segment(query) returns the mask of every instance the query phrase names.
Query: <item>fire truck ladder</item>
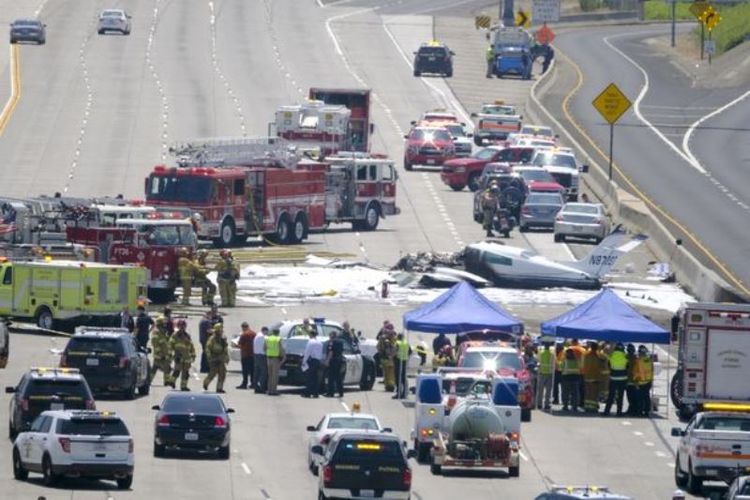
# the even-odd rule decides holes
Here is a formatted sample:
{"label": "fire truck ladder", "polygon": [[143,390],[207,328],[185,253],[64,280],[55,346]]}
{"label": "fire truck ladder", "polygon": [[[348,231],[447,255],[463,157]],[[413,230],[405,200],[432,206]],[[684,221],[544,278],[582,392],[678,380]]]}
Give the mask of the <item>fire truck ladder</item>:
{"label": "fire truck ladder", "polygon": [[178,165],[182,167],[209,166],[217,167],[228,166],[253,166],[271,164],[277,164],[287,167],[293,166],[298,159],[295,151],[291,144],[284,139],[268,137],[270,138],[222,138],[198,139],[172,145],[169,150],[171,154],[177,158]]}

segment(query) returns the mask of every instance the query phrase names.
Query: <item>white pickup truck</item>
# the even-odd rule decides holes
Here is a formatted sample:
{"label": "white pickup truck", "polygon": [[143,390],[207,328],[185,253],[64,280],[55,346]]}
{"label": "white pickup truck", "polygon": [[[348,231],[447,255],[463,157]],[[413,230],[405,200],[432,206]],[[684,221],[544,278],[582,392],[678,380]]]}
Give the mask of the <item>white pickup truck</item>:
{"label": "white pickup truck", "polygon": [[737,470],[750,466],[750,414],[737,412],[702,412],[695,414],[684,430],[678,427],[672,428],[672,435],[680,438],[675,464],[675,482],[678,487],[685,487],[689,493],[700,493],[703,480],[731,480]]}

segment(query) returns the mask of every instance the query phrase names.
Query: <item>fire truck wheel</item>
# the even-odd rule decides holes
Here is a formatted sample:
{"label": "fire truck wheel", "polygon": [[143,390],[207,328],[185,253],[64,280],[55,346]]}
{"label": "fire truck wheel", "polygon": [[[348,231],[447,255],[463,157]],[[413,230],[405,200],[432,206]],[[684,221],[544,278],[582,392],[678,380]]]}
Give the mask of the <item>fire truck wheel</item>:
{"label": "fire truck wheel", "polygon": [[231,218],[227,218],[222,224],[220,231],[219,238],[215,242],[217,246],[222,247],[228,247],[232,245],[235,240],[236,236],[235,226],[234,222]]}
{"label": "fire truck wheel", "polygon": [[276,232],[274,236],[277,243],[282,244],[289,244],[292,232],[292,228],[289,219],[288,215],[284,214],[280,218],[278,223]]}
{"label": "fire truck wheel", "polygon": [[52,313],[47,307],[41,307],[36,314],[36,323],[38,327],[43,329],[50,330],[54,329],[55,323]]}
{"label": "fire truck wheel", "polygon": [[300,213],[296,217],[293,226],[292,224],[291,239],[291,243],[301,243],[307,236],[308,230],[307,223],[306,219],[304,215]]}
{"label": "fire truck wheel", "polygon": [[376,203],[372,203],[367,206],[365,213],[365,217],[362,223],[362,229],[366,231],[373,231],[377,229],[379,223],[380,215],[380,208]]}

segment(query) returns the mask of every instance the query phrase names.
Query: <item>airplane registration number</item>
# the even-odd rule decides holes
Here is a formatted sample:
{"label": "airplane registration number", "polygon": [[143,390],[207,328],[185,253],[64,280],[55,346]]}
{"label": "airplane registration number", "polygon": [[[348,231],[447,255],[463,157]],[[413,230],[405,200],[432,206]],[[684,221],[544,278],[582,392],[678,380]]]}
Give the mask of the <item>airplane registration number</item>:
{"label": "airplane registration number", "polygon": [[611,256],[595,255],[590,257],[590,265],[614,265],[618,257],[619,256]]}

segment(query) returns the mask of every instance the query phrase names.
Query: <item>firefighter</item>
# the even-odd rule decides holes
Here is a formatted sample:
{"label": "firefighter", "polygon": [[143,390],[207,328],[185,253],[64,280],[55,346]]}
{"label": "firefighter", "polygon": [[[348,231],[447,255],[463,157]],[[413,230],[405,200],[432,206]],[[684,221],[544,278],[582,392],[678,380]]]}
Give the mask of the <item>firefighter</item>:
{"label": "firefighter", "polygon": [[609,391],[603,415],[609,416],[613,402],[616,403],[617,416],[622,416],[623,396],[627,382],[628,364],[628,359],[625,353],[625,349],[622,343],[618,343],[615,347],[614,351],[609,355],[609,365],[610,369],[609,382]]}
{"label": "firefighter", "polygon": [[486,50],[486,61],[487,65],[486,78],[492,78],[494,68],[493,68],[495,61],[495,54],[492,45],[489,45]]}
{"label": "firefighter", "polygon": [[455,360],[453,354],[453,348],[449,345],[445,345],[447,346],[442,347],[438,353],[433,357],[432,364],[434,369],[436,370],[441,367],[449,367],[455,365]]}
{"label": "firefighter", "polygon": [[584,408],[587,413],[598,413],[602,363],[600,354],[598,351],[598,344],[595,342],[589,342],[589,348],[583,357],[583,363],[582,372],[584,380]]}
{"label": "firefighter", "polygon": [[171,376],[172,372],[171,366],[172,354],[170,346],[170,336],[166,326],[166,319],[163,317],[158,317],[155,322],[155,326],[152,332],[151,337],[152,350],[154,358],[153,363],[153,369],[150,376],[151,382],[155,378],[157,371],[161,370],[163,374],[163,382],[164,386],[168,386],[175,387],[174,381]]}
{"label": "firefighter", "polygon": [[216,285],[207,277],[209,270],[207,264],[208,250],[202,249],[197,252],[197,259],[195,263],[195,284],[201,287],[201,297],[202,305],[213,305],[214,298],[216,293]]}
{"label": "firefighter", "polygon": [[178,252],[178,273],[181,285],[183,289],[182,300],[182,305],[190,305],[190,300],[195,270],[195,266],[189,256],[189,252],[187,248],[180,248]]}
{"label": "firefighter", "polygon": [[223,250],[219,253],[221,258],[217,264],[215,269],[217,273],[217,280],[223,308],[224,307],[234,307],[237,287],[236,282],[239,278],[239,272],[235,264],[230,250]]}
{"label": "firefighter", "polygon": [[492,229],[494,216],[497,209],[499,189],[498,183],[494,182],[482,193],[481,200],[481,206],[483,214],[483,229],[485,229],[487,237],[491,237],[494,236]]}
{"label": "firefighter", "polygon": [[224,393],[223,387],[226,376],[229,359],[228,343],[226,338],[223,334],[223,325],[219,323],[213,326],[213,332],[206,345],[207,356],[210,370],[203,382],[203,389],[207,390],[214,377],[218,375],[216,393]]}
{"label": "firefighter", "polygon": [[189,391],[188,382],[190,375],[190,370],[195,358],[195,349],[190,335],[186,330],[186,321],[183,319],[179,319],[176,324],[177,330],[170,340],[170,347],[174,357],[174,370],[172,374],[172,380],[175,381],[178,375],[180,376],[181,388],[182,391]]}
{"label": "firefighter", "polygon": [[645,345],[639,345],[638,350],[638,355],[635,361],[634,374],[634,380],[636,388],[636,399],[637,403],[635,415],[640,416],[649,417],[651,406],[651,389],[653,382],[653,361]]}
{"label": "firefighter", "polygon": [[637,357],[635,347],[633,344],[628,344],[626,349],[627,365],[626,395],[628,403],[628,408],[626,413],[630,416],[635,416],[637,411],[637,394],[635,380],[635,369]]}
{"label": "firefighter", "polygon": [[395,330],[392,324],[389,323],[378,342],[377,348],[381,363],[384,376],[385,389],[388,393],[395,390],[395,371],[396,339]]}
{"label": "firefighter", "polygon": [[609,390],[610,371],[609,358],[612,351],[612,346],[608,343],[604,343],[599,350],[601,366],[599,390],[599,402],[605,404],[608,398]]}

